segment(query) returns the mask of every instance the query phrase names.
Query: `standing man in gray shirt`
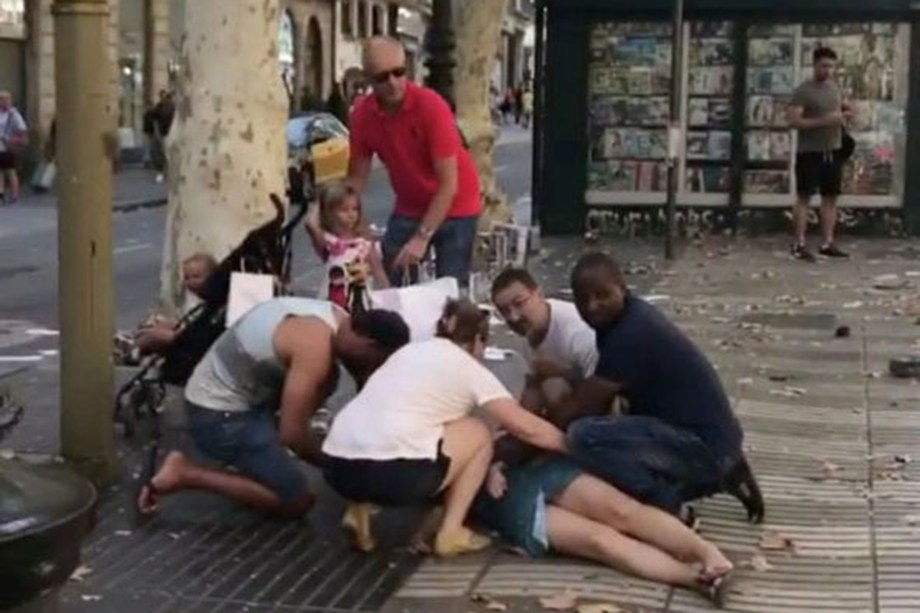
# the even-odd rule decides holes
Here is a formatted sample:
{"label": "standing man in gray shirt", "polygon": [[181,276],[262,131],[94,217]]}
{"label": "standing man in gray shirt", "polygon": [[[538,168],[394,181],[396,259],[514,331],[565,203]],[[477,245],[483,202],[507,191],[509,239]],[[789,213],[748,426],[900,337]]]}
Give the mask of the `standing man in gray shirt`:
{"label": "standing man in gray shirt", "polygon": [[795,90],[788,112],[789,125],[798,131],[798,143],[796,161],[797,200],[793,214],[794,233],[793,256],[804,261],[814,261],[815,257],[806,246],[808,210],[811,199],[818,192],[821,197],[820,222],[823,242],[818,253],[826,257],[844,258],[849,256],[835,244],[835,228],[837,220],[837,199],[841,191],[842,167],[845,160],[842,151],[843,128],[850,116],[850,111],[834,78],[838,57],[832,49],[820,46],[813,51],[813,78],[804,82]]}

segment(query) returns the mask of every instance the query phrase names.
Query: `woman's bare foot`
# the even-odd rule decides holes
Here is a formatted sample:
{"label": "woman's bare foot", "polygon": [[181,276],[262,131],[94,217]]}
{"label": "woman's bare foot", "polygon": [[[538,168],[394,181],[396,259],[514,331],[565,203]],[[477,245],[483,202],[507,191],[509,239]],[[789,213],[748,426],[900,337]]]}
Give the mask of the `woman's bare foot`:
{"label": "woman's bare foot", "polygon": [[700,574],[700,581],[707,584],[711,583],[720,577],[727,575],[732,571],[734,567],[731,561],[714,545],[706,542],[706,552],[700,561],[704,565]]}
{"label": "woman's bare foot", "polygon": [[156,512],[159,497],[177,490],[180,486],[182,481],[182,474],[188,462],[185,457],[180,451],[172,451],[166,457],[154,477],[142,487],[137,502],[138,510],[144,515],[151,515]]}

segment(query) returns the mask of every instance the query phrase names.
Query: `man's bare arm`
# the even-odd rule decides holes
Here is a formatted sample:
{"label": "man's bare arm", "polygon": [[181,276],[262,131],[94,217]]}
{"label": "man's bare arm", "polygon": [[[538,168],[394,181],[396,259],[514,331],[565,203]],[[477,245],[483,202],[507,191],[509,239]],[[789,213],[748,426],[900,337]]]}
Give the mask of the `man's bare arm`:
{"label": "man's bare arm", "polygon": [[434,168],[438,181],[438,185],[428,209],[422,221],[422,226],[430,232],[436,231],[446,218],[458,189],[458,156],[452,156],[448,158],[435,159]]}
{"label": "man's bare arm", "polygon": [[310,419],[325,399],[326,383],[335,365],[329,350],[331,346],[331,332],[324,324],[301,318],[291,318],[283,323],[275,333],[279,354],[288,365],[280,404],[279,435],[281,442],[305,460],[315,465],[320,465],[322,456],[320,443],[315,439],[310,428]]}
{"label": "man's bare arm", "polygon": [[359,157],[353,154],[349,160],[349,170],[346,182],[353,187],[358,194],[363,194],[371,171],[372,161],[372,157]]}
{"label": "man's bare arm", "polygon": [[842,125],[844,120],[842,112],[832,113],[823,117],[815,118],[806,118],[803,116],[804,112],[804,108],[797,105],[792,105],[787,110],[787,121],[791,127],[798,129],[809,129]]}

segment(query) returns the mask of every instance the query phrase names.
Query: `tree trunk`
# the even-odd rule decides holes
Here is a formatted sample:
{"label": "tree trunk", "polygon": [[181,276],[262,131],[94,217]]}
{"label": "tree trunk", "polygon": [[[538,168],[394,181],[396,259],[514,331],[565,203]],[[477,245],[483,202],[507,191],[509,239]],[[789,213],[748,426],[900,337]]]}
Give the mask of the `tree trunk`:
{"label": "tree trunk", "polygon": [[279,0],[196,0],[185,5],[186,31],[182,47],[175,119],[167,143],[169,166],[167,224],[161,278],[161,301],[167,310],[174,310],[181,299],[181,262],[195,252],[207,252],[220,260],[241,242],[247,233],[275,215],[269,194],[284,195],[286,154],[285,123],[289,107],[278,60]]}
{"label": "tree trunk", "polygon": [[491,223],[508,221],[511,217],[507,196],[498,189],[493,168],[493,151],[496,137],[491,115],[489,89],[491,75],[501,38],[501,30],[507,3],[500,0],[465,0],[454,2],[454,16],[456,43],[455,93],[458,121],[470,144],[470,150],[480,176],[484,202],[483,224],[487,228]]}

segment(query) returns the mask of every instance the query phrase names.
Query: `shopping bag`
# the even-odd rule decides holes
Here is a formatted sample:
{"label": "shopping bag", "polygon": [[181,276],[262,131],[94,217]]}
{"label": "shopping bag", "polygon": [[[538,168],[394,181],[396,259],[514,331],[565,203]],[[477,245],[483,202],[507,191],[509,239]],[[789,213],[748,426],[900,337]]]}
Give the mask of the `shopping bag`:
{"label": "shopping bag", "polygon": [[373,308],[393,311],[400,314],[409,328],[411,342],[434,338],[436,331],[436,325],[442,314],[445,305],[449,300],[458,298],[460,294],[459,284],[455,278],[449,277],[442,278],[422,284],[405,287],[376,290],[371,292],[371,301]]}
{"label": "shopping bag", "polygon": [[32,185],[33,189],[40,191],[47,191],[51,189],[55,181],[57,170],[55,162],[42,162],[36,170],[33,176]]}
{"label": "shopping bag", "polygon": [[230,287],[226,318],[226,326],[230,327],[254,307],[274,297],[275,278],[270,275],[239,272],[231,272]]}

